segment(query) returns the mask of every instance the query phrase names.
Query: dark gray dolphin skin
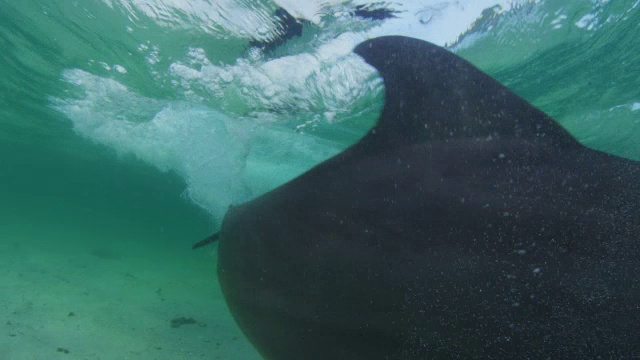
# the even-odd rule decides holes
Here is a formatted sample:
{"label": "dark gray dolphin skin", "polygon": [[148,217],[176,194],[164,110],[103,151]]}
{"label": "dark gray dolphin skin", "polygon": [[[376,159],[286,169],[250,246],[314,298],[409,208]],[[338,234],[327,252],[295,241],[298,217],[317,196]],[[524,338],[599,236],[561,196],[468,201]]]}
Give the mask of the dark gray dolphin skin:
{"label": "dark gray dolphin skin", "polygon": [[640,163],[587,148],[549,117],[461,58],[433,44],[404,37],[384,37],[362,42],[354,51],[379,71],[384,80],[386,101],[378,122],[358,143],[281,187],[227,212],[219,236],[219,280],[229,308],[238,324],[263,357],[269,360],[482,359],[584,359],[588,358],[627,359],[640,357]]}

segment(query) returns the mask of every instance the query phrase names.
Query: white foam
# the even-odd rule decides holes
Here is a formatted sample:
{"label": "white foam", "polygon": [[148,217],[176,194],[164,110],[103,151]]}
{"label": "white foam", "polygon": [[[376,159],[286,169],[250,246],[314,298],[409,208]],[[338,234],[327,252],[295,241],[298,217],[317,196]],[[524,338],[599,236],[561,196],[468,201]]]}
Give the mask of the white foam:
{"label": "white foam", "polygon": [[114,66],[113,64],[113,69],[118,72],[122,74],[126,74],[128,71],[123,66],[116,64]]}
{"label": "white foam", "polygon": [[243,123],[241,119],[232,119],[217,111],[183,102],[159,101],[143,97],[132,92],[125,86],[111,79],[102,78],[80,70],[71,70],[64,73],[65,80],[82,87],[87,95],[80,99],[53,99],[55,108],[64,113],[73,121],[75,131],[83,136],[115,149],[121,154],[132,154],[163,171],[176,171],[188,184],[188,196],[194,201],[219,216],[223,214],[229,204],[247,199],[250,194],[243,175],[252,130],[250,124]]}
{"label": "white foam", "polygon": [[[339,151],[340,146],[304,133],[320,123],[334,124],[354,110],[361,98],[383,91],[380,80],[374,76],[374,70],[351,52],[354,46],[367,38],[395,34],[415,37],[442,45],[452,43],[476,21],[487,7],[499,6],[495,11],[506,11],[526,1],[490,0],[455,0],[443,1],[423,0],[391,5],[398,11],[397,18],[355,27],[339,22],[329,26],[340,26],[329,33],[336,34],[317,42],[318,46],[303,53],[271,59],[254,58],[239,59],[233,64],[211,64],[202,48],[192,46],[180,60],[173,60],[165,74],[188,101],[156,100],[139,95],[119,82],[78,70],[66,70],[62,78],[85,91],[81,98],[53,99],[54,107],[72,119],[76,131],[83,136],[113,148],[122,154],[132,154],[164,171],[176,171],[188,184],[187,195],[212,213],[217,220],[221,219],[229,204],[241,202],[278,185]],[[271,13],[273,9],[241,1],[173,0],[102,0],[111,6],[122,6],[133,20],[145,15],[162,26],[197,29],[208,34],[252,38],[267,38],[276,32]],[[293,1],[277,0],[278,4],[297,17],[309,19],[322,27],[322,13],[340,9],[344,1]],[[145,58],[153,75],[160,61],[160,47],[147,41],[138,46],[138,55]],[[293,117],[297,126],[281,126]],[[113,69],[123,74],[128,70],[114,64]],[[345,21],[363,21],[347,17]],[[112,68],[105,63],[101,63],[107,70]]]}
{"label": "white foam", "polygon": [[597,25],[597,18],[595,14],[590,13],[585,15],[574,24],[579,28],[589,30],[593,30]]}
{"label": "white foam", "polygon": [[[186,62],[177,62],[171,65],[170,72],[185,89],[205,87],[209,94],[225,104],[241,102],[253,113],[276,111],[295,115],[301,112],[326,113],[336,114],[347,113],[353,110],[353,104],[374,86],[379,85],[379,81],[370,79],[373,72],[359,57],[351,52],[351,41],[339,38],[330,45],[321,46],[316,52],[282,57],[256,64],[245,61],[240,61],[233,65],[214,65],[199,56],[192,57]],[[190,53],[200,53],[193,49]],[[368,87],[363,85],[372,84]]]}
{"label": "white foam", "polygon": [[[196,28],[214,35],[226,36],[231,35],[245,38],[260,39],[269,39],[276,35],[279,29],[272,15],[273,7],[265,3],[224,0],[215,1],[201,0],[102,0],[112,7],[120,5],[129,13],[131,18],[137,19],[142,14],[156,21],[161,25],[171,27]],[[536,0],[418,0],[401,3],[390,3],[389,7],[397,11],[396,18],[387,20],[369,33],[370,37],[392,34],[410,36],[433,42],[440,45],[451,44],[477,20],[485,9],[494,8],[499,12],[511,10],[513,7]],[[324,14],[343,9],[347,2],[343,0],[274,0],[276,4],[285,9],[295,17],[320,24]],[[373,3],[371,1],[358,0],[349,2],[353,5]]]}
{"label": "white foam", "polygon": [[[248,112],[283,111],[290,115],[304,112],[323,113],[329,115],[325,118],[328,122],[351,110],[354,102],[373,85],[363,89],[362,84],[370,84],[365,80],[373,76],[373,70],[351,52],[356,45],[366,39],[385,35],[396,34],[415,37],[442,45],[455,42],[480,16],[485,9],[493,7],[496,12],[509,10],[527,1],[491,0],[440,1],[424,0],[391,5],[398,11],[397,18],[388,19],[376,26],[357,32],[347,32],[328,40],[309,52],[272,59],[253,61],[240,60],[234,65],[215,65],[208,62],[203,49],[190,49],[188,61],[177,61],[170,65],[170,72],[175,78],[175,82],[187,89],[206,88],[208,94],[200,94],[201,99],[211,95],[224,103],[243,103]],[[330,11],[332,6],[339,6],[343,1],[278,1],[277,3],[296,16],[320,23],[319,15],[323,11]]]}
{"label": "white foam", "polygon": [[551,23],[554,29],[558,29],[562,28],[564,22],[567,20],[568,16],[564,14],[561,14],[557,16]]}
{"label": "white foam", "polygon": [[243,202],[255,195],[268,191],[308,168],[337,153],[340,149],[336,144],[292,132],[288,128],[275,126],[270,123],[268,127],[260,126],[271,121],[270,114],[250,120],[237,117],[232,117],[206,107],[178,101],[161,101],[140,96],[115,80],[96,76],[81,70],[66,70],[63,75],[66,81],[83,89],[85,96],[77,99],[52,99],[53,106],[71,119],[75,131],[82,136],[115,149],[120,155],[131,154],[162,171],[172,171],[180,175],[188,185],[185,195],[193,201],[209,211],[217,221],[221,220],[229,205]]}
{"label": "white foam", "polygon": [[268,39],[274,36],[278,30],[272,18],[272,8],[265,2],[249,2],[233,0],[218,0],[214,1],[204,0],[102,0],[111,7],[119,5],[124,8],[132,19],[139,19],[143,15],[156,21],[161,25],[169,27],[178,27],[188,29],[197,29],[213,35],[225,37],[230,35],[240,37],[250,37],[258,39]]}
{"label": "white foam", "polygon": [[484,10],[492,8],[497,12],[509,11],[514,7],[526,2],[514,0],[462,0],[458,1],[418,1],[404,3],[403,12],[398,14],[398,18],[387,21],[381,26],[372,30],[370,37],[395,34],[413,37],[428,41],[440,45],[452,44],[458,40],[459,36],[468,30],[481,15]]}
{"label": "white foam", "polygon": [[[324,120],[331,122],[342,114],[351,111],[354,103],[376,83],[366,82],[373,74],[373,70],[351,52],[354,46],[368,38],[393,34],[411,36],[443,45],[455,42],[481,15],[485,9],[492,8],[497,12],[509,10],[528,1],[520,0],[422,0],[402,3],[390,3],[390,7],[397,11],[396,18],[388,19],[378,25],[354,32],[345,24],[336,32],[347,31],[322,43],[315,49],[305,53],[267,60],[249,61],[241,59],[234,65],[217,65],[209,62],[203,49],[189,48],[187,60],[174,61],[169,68],[175,84],[183,88],[186,94],[202,101],[208,97],[214,97],[226,108],[240,108],[249,113],[276,111],[292,115],[308,112],[326,114]],[[142,13],[164,26],[183,26],[188,19],[188,26],[198,26],[205,31],[212,27],[221,27],[225,32],[250,38],[259,38],[275,31],[270,9],[238,1],[226,0],[217,2],[174,0],[104,0],[112,6],[117,2],[130,11]],[[277,0],[277,4],[295,16],[320,24],[322,14],[341,10],[346,2],[337,0],[305,1]],[[159,63],[159,47],[144,42],[138,49],[152,66]],[[371,2],[360,0],[349,5],[364,4]],[[205,94],[198,89],[207,89]],[[352,19],[346,21],[361,21]]]}

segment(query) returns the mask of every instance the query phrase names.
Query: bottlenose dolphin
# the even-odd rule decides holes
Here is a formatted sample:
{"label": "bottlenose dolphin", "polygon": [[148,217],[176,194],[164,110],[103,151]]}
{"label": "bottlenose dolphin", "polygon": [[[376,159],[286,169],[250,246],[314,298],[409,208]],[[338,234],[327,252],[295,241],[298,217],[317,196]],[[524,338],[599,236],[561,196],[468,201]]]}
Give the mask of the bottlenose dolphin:
{"label": "bottlenose dolphin", "polygon": [[[552,119],[467,62],[440,47],[415,39],[394,36],[371,39],[357,46],[354,51],[379,72],[384,81],[386,100],[377,124],[356,144],[284,185],[227,212],[219,234],[218,269],[220,285],[235,320],[265,359],[274,360],[485,358],[640,358],[640,163],[587,148]],[[218,240],[216,233],[203,243]]]}

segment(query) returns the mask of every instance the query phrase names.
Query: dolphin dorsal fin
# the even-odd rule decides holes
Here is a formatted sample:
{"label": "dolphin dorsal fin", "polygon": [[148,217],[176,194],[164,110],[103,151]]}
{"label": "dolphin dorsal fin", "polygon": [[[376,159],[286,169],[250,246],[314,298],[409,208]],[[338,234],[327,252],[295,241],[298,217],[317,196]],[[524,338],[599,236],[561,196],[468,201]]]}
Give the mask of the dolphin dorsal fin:
{"label": "dolphin dorsal fin", "polygon": [[581,146],[573,136],[549,117],[468,62],[443,48],[420,40],[399,36],[387,36],[366,41],[357,46],[354,51],[377,70],[383,78],[386,92],[385,105],[377,123],[365,137],[362,142],[418,143],[433,140],[453,140],[459,138],[517,138],[525,141],[542,142],[559,147],[570,147]]}

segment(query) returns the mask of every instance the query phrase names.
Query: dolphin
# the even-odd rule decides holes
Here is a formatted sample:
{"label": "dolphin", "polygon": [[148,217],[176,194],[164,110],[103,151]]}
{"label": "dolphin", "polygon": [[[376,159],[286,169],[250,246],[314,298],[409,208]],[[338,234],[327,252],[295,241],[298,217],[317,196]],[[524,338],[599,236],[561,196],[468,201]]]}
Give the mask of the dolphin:
{"label": "dolphin", "polygon": [[397,360],[454,359],[639,358],[640,351],[640,163],[585,147],[557,122],[466,61],[438,46],[411,38],[392,36],[367,40],[356,47],[354,51],[377,70],[384,80],[385,104],[376,125],[356,144],[284,185],[226,212],[220,232],[202,241],[203,245],[218,240],[218,277],[228,308],[247,337],[266,360],[386,359]]}

